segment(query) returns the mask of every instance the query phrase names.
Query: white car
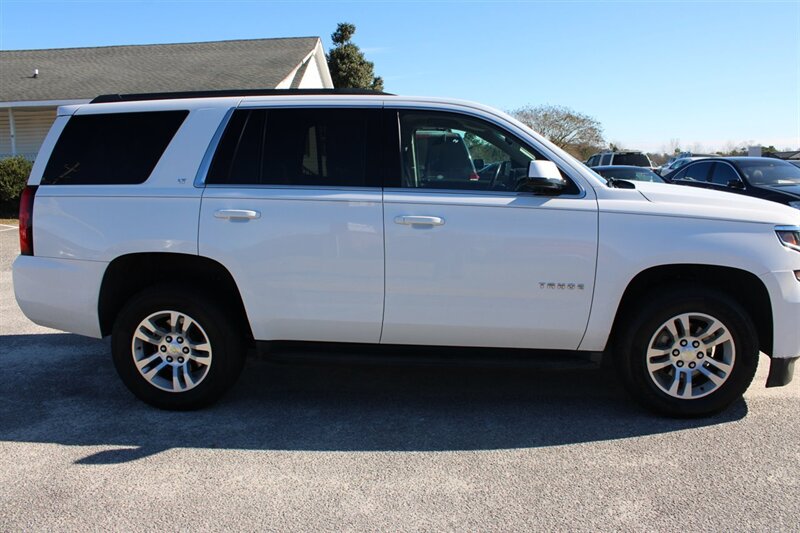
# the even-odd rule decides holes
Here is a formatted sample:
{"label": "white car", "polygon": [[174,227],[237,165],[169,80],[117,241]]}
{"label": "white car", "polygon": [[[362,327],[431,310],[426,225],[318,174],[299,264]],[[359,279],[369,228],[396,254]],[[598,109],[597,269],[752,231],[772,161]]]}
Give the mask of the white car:
{"label": "white car", "polygon": [[100,97],[90,104],[61,107],[33,168],[21,205],[21,251],[12,268],[16,298],[24,313],[37,324],[93,337],[112,336],[112,358],[124,383],[142,400],[169,410],[195,408],[217,399],[239,376],[247,347],[278,341],[388,345],[481,347],[499,358],[499,348],[524,350],[525,355],[605,354],[613,361],[630,393],[646,406],[664,414],[694,416],[718,412],[742,396],[754,376],[760,350],[772,357],[768,387],[788,384],[800,347],[800,211],[738,195],[653,183],[617,188],[510,116],[482,105],[445,99],[329,92],[277,91],[272,93],[143,95]]}

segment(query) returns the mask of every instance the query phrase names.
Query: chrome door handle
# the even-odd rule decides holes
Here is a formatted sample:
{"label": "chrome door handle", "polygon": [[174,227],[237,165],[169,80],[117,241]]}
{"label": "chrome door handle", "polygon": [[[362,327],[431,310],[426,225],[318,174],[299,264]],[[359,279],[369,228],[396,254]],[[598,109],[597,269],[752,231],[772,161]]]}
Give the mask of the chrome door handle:
{"label": "chrome door handle", "polygon": [[443,218],[434,216],[397,216],[394,220],[395,224],[408,225],[415,225],[438,226],[444,225],[445,221]]}
{"label": "chrome door handle", "polygon": [[261,216],[260,212],[253,210],[227,209],[222,209],[214,212],[214,217],[222,219],[257,219]]}

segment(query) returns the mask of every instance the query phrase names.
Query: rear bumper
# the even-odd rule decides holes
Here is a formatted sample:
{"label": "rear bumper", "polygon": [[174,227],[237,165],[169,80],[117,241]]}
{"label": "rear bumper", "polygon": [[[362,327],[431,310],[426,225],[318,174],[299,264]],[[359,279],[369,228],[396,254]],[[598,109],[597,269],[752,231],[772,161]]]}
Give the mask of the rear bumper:
{"label": "rear bumper", "polygon": [[31,256],[18,256],[13,265],[13,282],[16,300],[26,317],[37,324],[47,327],[97,338],[102,337],[98,317],[98,304],[99,292],[103,276],[107,266],[105,262],[59,259]]}

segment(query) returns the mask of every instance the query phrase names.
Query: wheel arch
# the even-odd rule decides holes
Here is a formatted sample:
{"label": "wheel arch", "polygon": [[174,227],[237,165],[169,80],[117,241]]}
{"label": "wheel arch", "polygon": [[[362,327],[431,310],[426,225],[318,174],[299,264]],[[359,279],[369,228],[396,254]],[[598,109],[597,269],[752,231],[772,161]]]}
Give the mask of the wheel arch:
{"label": "wheel arch", "polygon": [[238,286],[229,271],[220,263],[208,258],[187,254],[164,252],[149,252],[122,255],[110,262],[105,271],[100,288],[98,302],[98,314],[102,336],[110,335],[117,315],[126,302],[135,294],[150,286],[171,281],[195,287],[199,290],[230,306],[231,310],[237,314],[237,321],[244,325],[243,330],[249,340],[253,339],[252,331]]}
{"label": "wheel arch", "polygon": [[697,264],[674,264],[651,267],[640,272],[631,280],[624,292],[614,320],[612,331],[606,346],[607,351],[614,343],[615,339],[636,311],[643,299],[651,290],[670,285],[693,284],[725,293],[739,303],[746,310],[756,326],[760,351],[771,356],[773,344],[773,320],[771,303],[769,293],[766,287],[758,277],[750,272],[732,267]]}

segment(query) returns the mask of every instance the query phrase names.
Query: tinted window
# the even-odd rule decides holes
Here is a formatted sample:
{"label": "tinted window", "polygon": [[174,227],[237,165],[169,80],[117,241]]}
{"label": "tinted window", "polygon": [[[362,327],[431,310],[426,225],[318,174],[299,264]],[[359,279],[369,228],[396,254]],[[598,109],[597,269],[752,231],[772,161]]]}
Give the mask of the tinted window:
{"label": "tinted window", "polygon": [[686,181],[703,182],[707,182],[709,173],[712,163],[710,162],[702,162],[686,166],[685,170],[680,171],[680,176],[676,176],[676,179],[681,179]]}
{"label": "tinted window", "polygon": [[741,181],[738,175],[730,165],[726,163],[717,162],[712,173],[711,181],[716,184],[726,186],[732,181]]}
{"label": "tinted window", "polygon": [[235,111],[218,147],[206,181],[211,184],[257,184],[299,186],[380,186],[379,168],[381,143],[379,112],[374,110],[344,109],[264,109]]}
{"label": "tinted window", "polygon": [[600,165],[603,166],[608,165],[610,162],[611,158],[611,154],[607,154],[602,156]]}
{"label": "tinted window", "polygon": [[73,116],[66,125],[55,146],[44,172],[41,184],[136,184],[144,182],[150,175],[167,146],[188,114],[188,111],[160,111],[154,112],[122,113]]}
{"label": "tinted window", "polygon": [[754,185],[768,185],[775,186],[800,184],[800,168],[781,160],[763,158],[759,159],[753,159],[747,160],[737,160],[736,162],[740,169],[744,174],[749,182]]}
{"label": "tinted window", "polygon": [[684,179],[685,173],[685,169],[683,170],[677,171],[670,174],[666,176],[668,180],[673,181],[679,181]]}
{"label": "tinted window", "polygon": [[529,165],[532,160],[545,160],[543,156],[504,130],[481,120],[461,115],[433,112],[401,111],[400,116],[402,175],[401,187],[470,190],[514,191],[524,190]]}
{"label": "tinted window", "polygon": [[644,154],[638,153],[634,153],[632,154],[614,154],[613,161],[613,165],[627,165],[645,167],[650,167],[650,163],[648,159]]}
{"label": "tinted window", "polygon": [[600,157],[599,155],[595,155],[591,157],[587,163],[587,166],[591,167],[596,166],[597,166],[597,163]]}

